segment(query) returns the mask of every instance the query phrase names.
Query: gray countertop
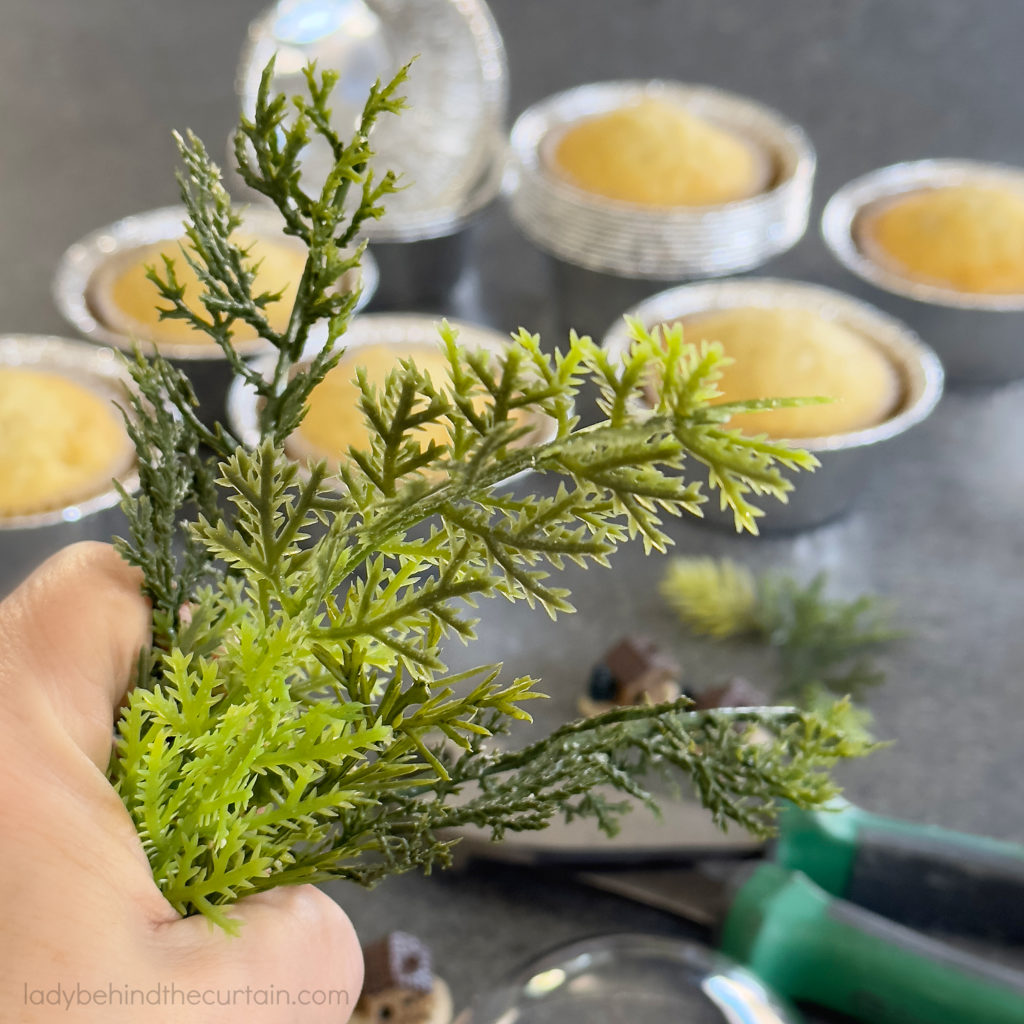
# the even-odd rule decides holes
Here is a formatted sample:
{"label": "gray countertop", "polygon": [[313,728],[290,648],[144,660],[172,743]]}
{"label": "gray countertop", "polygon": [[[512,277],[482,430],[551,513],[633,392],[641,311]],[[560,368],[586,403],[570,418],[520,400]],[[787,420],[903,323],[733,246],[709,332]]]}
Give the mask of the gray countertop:
{"label": "gray countertop", "polygon": [[[1024,649],[1024,468],[1018,418],[1024,384],[995,390],[948,394],[930,421],[902,440],[862,494],[857,511],[839,523],[791,538],[742,539],[687,522],[671,527],[680,551],[731,556],[807,576],[825,567],[839,592],[875,591],[893,598],[912,636],[885,657],[890,683],[869,698],[880,732],[895,745],[843,773],[850,797],[873,810],[997,836],[1024,839],[1024,765],[1020,748]],[[722,0],[633,0],[615,5],[602,0],[493,0],[510,58],[512,115],[554,90],[600,78],[662,76],[712,84],[760,98],[805,126],[819,151],[815,218],[828,194],[854,175],[899,159],[961,155],[1024,164],[1024,110],[1020,97],[1024,5],[1015,0]],[[193,127],[218,153],[234,120],[233,71],[246,25],[263,0],[6,0],[0,45],[0,332],[68,333],[49,297],[50,276],[62,249],[85,232],[130,213],[174,201],[172,128]],[[678,933],[684,926],[666,916],[511,870],[476,870],[467,875],[393,879],[374,893],[334,889],[365,938],[400,926],[429,940],[461,1006],[472,992],[542,946],[612,927]],[[553,697],[547,716],[570,714],[581,678],[608,639],[639,625],[671,646],[695,673],[713,673],[729,656],[683,640],[654,588],[662,566],[627,550],[608,574],[575,581],[579,614],[552,625],[544,616],[504,605],[486,606],[476,658],[543,676]],[[486,215],[476,234],[479,304],[496,327],[546,329],[551,322],[542,261],[498,209]],[[813,225],[801,245],[766,268],[768,273],[849,288],[853,282],[829,259]]]}

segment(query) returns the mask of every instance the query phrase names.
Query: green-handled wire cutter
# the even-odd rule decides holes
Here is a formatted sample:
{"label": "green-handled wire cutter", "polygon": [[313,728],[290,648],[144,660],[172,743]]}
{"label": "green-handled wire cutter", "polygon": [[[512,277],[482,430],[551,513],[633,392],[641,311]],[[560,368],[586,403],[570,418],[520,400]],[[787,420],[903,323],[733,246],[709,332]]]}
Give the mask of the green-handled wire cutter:
{"label": "green-handled wire cutter", "polygon": [[[707,859],[694,863],[692,849],[646,846],[643,857],[600,858],[599,847],[581,848],[574,868],[572,851],[561,845],[548,865],[566,868],[590,885],[673,912],[714,929],[720,950],[750,968],[778,993],[795,1001],[817,1004],[873,1024],[1024,1024],[1024,973],[915,930],[921,927],[1011,945],[1024,942],[1024,846],[874,816],[846,803],[825,811],[805,812],[793,807],[784,808],[772,859]],[[543,853],[535,847],[531,863],[546,864]]]}

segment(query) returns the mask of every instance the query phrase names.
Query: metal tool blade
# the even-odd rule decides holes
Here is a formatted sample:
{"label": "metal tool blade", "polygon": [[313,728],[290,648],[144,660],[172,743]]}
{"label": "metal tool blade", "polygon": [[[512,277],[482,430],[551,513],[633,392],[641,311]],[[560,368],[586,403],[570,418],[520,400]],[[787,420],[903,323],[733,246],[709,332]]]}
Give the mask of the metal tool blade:
{"label": "metal tool blade", "polygon": [[475,860],[487,860],[527,866],[550,867],[590,867],[684,863],[705,858],[746,857],[761,851],[765,845],[737,827],[725,833],[714,823],[709,812],[692,801],[666,800],[662,805],[662,816],[658,817],[641,804],[621,819],[621,831],[614,837],[606,836],[592,819],[577,819],[571,822],[555,822],[542,832],[509,833],[501,843],[493,843],[487,830],[471,827],[449,830],[445,837],[461,840],[454,850],[457,866]]}
{"label": "metal tool blade", "polygon": [[747,866],[730,862],[712,861],[690,868],[667,868],[648,870],[613,870],[575,873],[574,877],[579,881],[594,888],[621,896],[629,900],[669,912],[702,926],[714,929],[723,921],[735,894],[738,879],[747,875]]}

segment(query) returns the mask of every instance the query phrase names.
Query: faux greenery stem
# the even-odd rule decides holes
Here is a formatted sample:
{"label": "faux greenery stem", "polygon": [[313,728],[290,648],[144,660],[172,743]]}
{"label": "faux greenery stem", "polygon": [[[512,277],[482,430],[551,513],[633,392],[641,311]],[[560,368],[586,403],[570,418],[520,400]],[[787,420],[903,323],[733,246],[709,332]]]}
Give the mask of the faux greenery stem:
{"label": "faux greenery stem", "polygon": [[[240,897],[278,885],[341,878],[369,885],[392,873],[448,863],[451,842],[439,830],[468,823],[502,834],[587,815],[610,833],[634,801],[654,805],[645,778],[660,771],[686,780],[719,822],[768,833],[779,798],[819,806],[836,793],[830,769],[871,746],[846,728],[852,711],[844,700],[812,712],[768,708],[740,713],[692,711],[688,703],[624,709],[558,730],[517,752],[495,754],[488,742],[529,716],[523,705],[541,696],[531,678],[502,679],[501,665],[448,674],[445,643],[475,638],[475,603],[491,596],[537,605],[553,616],[571,609],[570,594],[551,579],[566,564],[605,566],[620,543],[639,536],[648,552],[671,544],[662,518],[699,512],[707,494],[687,473],[696,460],[740,528],[756,530],[758,497],[784,498],[791,485],[781,471],[814,468],[809,454],[728,429],[736,409],[773,409],[778,401],[715,405],[723,356],[717,345],[688,346],[679,328],[651,333],[633,323],[633,346],[620,363],[575,333],[563,352],[549,353],[524,329],[499,354],[466,350],[447,323],[439,328],[448,373],[438,381],[401,359],[381,387],[355,373],[370,442],[334,466],[295,464],[282,447],[301,422],[311,393],[341,355],[336,345],[356,304],[346,276],[358,264],[360,225],[383,214],[382,199],[397,186],[393,175],[374,178],[368,137],[376,118],[400,110],[399,78],[372,90],[354,139],[339,138],[327,104],[334,76],[307,69],[308,99],[272,96],[267,68],[252,118],[244,118],[234,143],[242,179],[278,207],[285,233],[301,240],[309,253],[285,332],[271,330],[264,309],[280,295],[254,293],[253,255],[234,239],[243,224],[201,142],[190,135],[178,141],[186,168],[179,178],[188,218],[183,256],[200,281],[202,310],[189,308],[172,260],[151,271],[164,314],[208,333],[261,404],[261,443],[247,451],[221,426],[201,423],[188,379],[159,356],[130,363],[137,388],[127,420],[139,455],[141,491],[122,500],[130,529],[119,550],[142,570],[154,607],[154,643],[118,724],[110,775],[135,823],[158,884],[174,906],[232,927],[227,907]],[[304,191],[300,157],[314,135],[328,142],[336,164],[316,195]],[[231,345],[236,322],[255,329],[275,357],[267,375],[241,360]],[[575,398],[588,385],[599,393],[600,423],[580,429]],[[327,322],[324,348],[304,353],[314,325]],[[560,482],[546,494],[537,481],[554,476]],[[550,435],[536,444],[529,439],[538,424]]]}

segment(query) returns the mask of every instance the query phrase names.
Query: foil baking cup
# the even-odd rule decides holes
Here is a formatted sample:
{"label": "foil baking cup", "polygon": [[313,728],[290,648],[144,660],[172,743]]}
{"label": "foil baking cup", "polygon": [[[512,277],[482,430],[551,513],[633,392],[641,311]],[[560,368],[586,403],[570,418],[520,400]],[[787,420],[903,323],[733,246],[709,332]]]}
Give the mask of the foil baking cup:
{"label": "foil baking cup", "polygon": [[[183,237],[187,211],[181,205],[162,208],[127,217],[91,233],[69,247],[61,257],[52,287],[53,296],[58,309],[67,321],[90,341],[132,351],[136,342],[144,353],[153,354],[156,350],[169,359],[188,363],[227,362],[222,350],[211,340],[209,344],[160,342],[158,347],[147,338],[135,338],[108,327],[97,316],[90,302],[90,291],[95,273],[110,260],[144,246]],[[248,206],[243,215],[243,228],[254,235],[266,237],[282,244],[300,246],[299,242],[282,234],[283,221],[275,209]],[[371,299],[378,282],[377,267],[370,252],[364,252],[359,273],[362,289],[356,309],[362,309]],[[268,352],[271,347],[263,338],[239,339],[235,346],[240,355],[248,357]],[[153,292],[154,307],[162,302],[154,285]],[[321,327],[318,337],[325,337],[325,327]]]}
{"label": "foil baking cup", "polygon": [[[639,320],[648,328],[707,312],[740,307],[795,308],[809,310],[862,336],[883,352],[901,377],[901,398],[893,413],[885,421],[866,429],[818,437],[800,437],[790,443],[816,455],[822,465],[812,473],[799,474],[785,504],[771,499],[758,523],[762,529],[801,529],[827,522],[848,510],[862,489],[872,467],[884,459],[884,445],[930,416],[942,395],[944,376],[939,358],[909,327],[870,305],[832,289],[796,282],[764,278],[690,284],[661,292],[626,312]],[[602,343],[613,359],[622,360],[631,342],[624,319],[606,334]],[[703,507],[707,519],[733,525],[732,512],[719,510],[717,498],[713,493]]]}
{"label": "foil baking cup", "polygon": [[855,179],[837,191],[825,206],[821,227],[824,241],[836,259],[863,283],[861,292],[913,326],[941,357],[951,384],[995,384],[1024,377],[1024,294],[989,294],[969,293],[912,278],[874,260],[862,248],[858,237],[861,215],[875,205],[918,190],[974,184],[1014,189],[1024,195],[1024,169],[978,161],[935,159],[893,164]]}
{"label": "foil baking cup", "polygon": [[[17,515],[0,515],[0,597],[12,589],[29,572],[48,557],[67,544],[84,540],[110,540],[114,532],[125,532],[125,520],[118,506],[121,496],[111,481],[91,495],[52,509]],[[84,342],[49,336],[16,334],[0,336],[0,367],[16,367],[61,375],[125,407],[131,380],[116,353]],[[133,458],[115,479],[130,494],[139,488],[139,477]]]}
{"label": "foil baking cup", "polygon": [[[722,275],[756,267],[795,244],[806,230],[815,168],[815,152],[803,130],[774,111],[744,97],[708,87],[665,81],[627,81],[587,84],[550,97],[524,111],[511,130],[511,213],[518,226],[538,247],[567,262],[597,272],[624,277],[667,280]],[[553,172],[544,156],[550,140],[580,120],[640,102],[648,98],[676,104],[752,143],[771,163],[773,172],[766,190],[747,198],[711,206],[655,206],[614,200],[580,189]]]}

